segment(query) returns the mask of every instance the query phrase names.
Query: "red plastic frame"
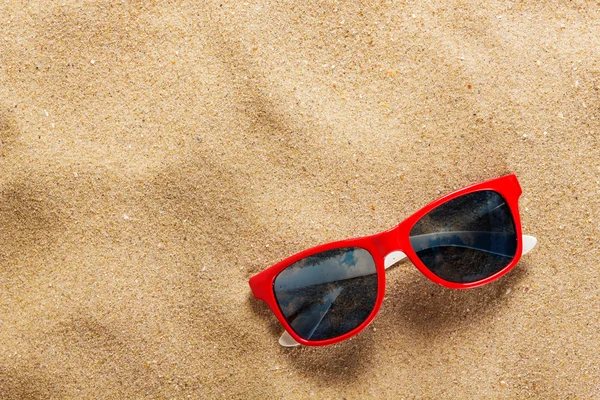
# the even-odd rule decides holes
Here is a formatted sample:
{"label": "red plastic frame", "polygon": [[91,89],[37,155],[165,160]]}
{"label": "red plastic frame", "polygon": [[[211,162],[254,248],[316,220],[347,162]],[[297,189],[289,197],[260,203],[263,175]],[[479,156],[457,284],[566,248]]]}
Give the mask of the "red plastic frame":
{"label": "red plastic frame", "polygon": [[[249,283],[255,298],[265,301],[289,334],[300,344],[310,346],[321,346],[337,343],[347,339],[357,334],[369,325],[380,309],[385,293],[385,278],[384,257],[393,251],[402,251],[419,270],[428,278],[434,282],[443,286],[454,289],[466,289],[483,285],[499,278],[511,270],[520,260],[522,253],[522,231],[518,208],[518,199],[522,192],[520,185],[515,175],[509,175],[459,189],[444,196],[427,205],[393,228],[384,232],[369,236],[328,243],[311,248],[291,256],[250,278]],[[298,336],[286,321],[277,303],[273,288],[274,281],[278,274],[286,268],[297,261],[313,254],[339,247],[360,247],[369,251],[375,260],[378,277],[378,292],[375,305],[369,317],[360,325],[351,331],[341,336],[325,340],[315,341],[306,340]],[[467,283],[456,283],[443,280],[432,273],[420,260],[416,255],[409,241],[409,233],[415,223],[424,215],[439,205],[462,195],[483,190],[493,190],[503,196],[511,211],[514,221],[518,241],[516,255],[506,267],[490,277],[478,281]]]}

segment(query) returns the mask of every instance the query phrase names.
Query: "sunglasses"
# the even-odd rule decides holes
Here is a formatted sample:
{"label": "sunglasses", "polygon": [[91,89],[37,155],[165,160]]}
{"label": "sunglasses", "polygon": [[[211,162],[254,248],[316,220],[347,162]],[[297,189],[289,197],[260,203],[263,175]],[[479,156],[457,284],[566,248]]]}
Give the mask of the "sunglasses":
{"label": "sunglasses", "polygon": [[448,288],[463,289],[484,285],[504,275],[516,265],[522,255],[530,251],[538,243],[535,237],[522,235],[518,207],[518,199],[522,191],[515,175],[509,175],[454,191],[429,204],[392,229],[375,235],[324,244],[293,255],[252,277],[249,282],[255,298],[265,301],[286,330],[278,342],[285,347],[300,345],[319,346],[332,344],[348,339],[366,328],[378,312],[384,297],[385,287],[385,270],[406,257],[429,279]]}

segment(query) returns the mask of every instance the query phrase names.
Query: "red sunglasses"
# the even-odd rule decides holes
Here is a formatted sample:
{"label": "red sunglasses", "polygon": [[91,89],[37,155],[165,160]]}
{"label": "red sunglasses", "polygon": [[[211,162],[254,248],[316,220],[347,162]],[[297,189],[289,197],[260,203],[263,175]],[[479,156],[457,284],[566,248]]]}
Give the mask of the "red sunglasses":
{"label": "red sunglasses", "polygon": [[385,287],[385,270],[406,257],[429,279],[448,288],[459,289],[473,288],[490,282],[504,275],[516,265],[522,255],[530,251],[538,243],[534,237],[522,235],[518,207],[518,199],[522,191],[515,175],[509,175],[454,191],[426,206],[392,229],[375,235],[324,244],[293,255],[252,277],[249,282],[255,298],[265,301],[286,330],[278,342],[284,346],[306,345],[313,346],[329,345],[348,339],[366,328],[378,312],[384,297]]}

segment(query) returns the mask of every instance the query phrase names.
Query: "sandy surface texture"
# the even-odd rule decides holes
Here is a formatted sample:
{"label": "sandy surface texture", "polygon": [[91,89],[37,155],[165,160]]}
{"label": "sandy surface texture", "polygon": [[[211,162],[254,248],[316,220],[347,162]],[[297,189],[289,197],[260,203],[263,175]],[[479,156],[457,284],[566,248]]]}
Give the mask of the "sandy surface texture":
{"label": "sandy surface texture", "polygon": [[[597,2],[574,1],[542,2],[322,2],[78,1],[2,1],[0,23],[0,396],[4,399],[38,398],[349,398],[600,398],[600,7]],[[268,308],[251,297],[247,278],[285,257],[320,243],[375,233],[388,229],[434,199],[454,189],[509,173],[516,173],[524,190],[520,202],[524,232],[539,237],[539,246],[502,280],[477,289],[456,292],[431,283],[407,261],[388,271],[386,299],[374,323],[354,339],[326,348],[282,348],[276,343],[282,329]]]}

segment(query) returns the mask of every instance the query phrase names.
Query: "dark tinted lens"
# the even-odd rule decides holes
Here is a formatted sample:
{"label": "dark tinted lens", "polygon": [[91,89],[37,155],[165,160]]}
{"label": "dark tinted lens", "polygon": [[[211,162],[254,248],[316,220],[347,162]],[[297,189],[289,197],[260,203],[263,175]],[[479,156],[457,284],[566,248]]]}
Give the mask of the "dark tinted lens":
{"label": "dark tinted lens", "polygon": [[427,268],[442,279],[457,283],[474,282],[489,277],[507,266],[515,256],[517,247],[517,240],[513,218],[509,208],[503,197],[494,191],[479,191],[462,196],[442,204],[424,216],[415,224],[410,233],[410,242],[417,255]]}
{"label": "dark tinted lens", "polygon": [[318,253],[296,262],[281,272],[276,278],[274,284],[275,297],[286,320],[299,336],[307,340],[324,340],[340,336],[354,329],[367,319],[374,307],[377,296],[377,274],[374,259],[367,250],[360,248],[341,248]]}

